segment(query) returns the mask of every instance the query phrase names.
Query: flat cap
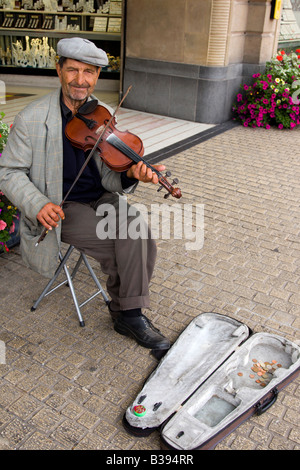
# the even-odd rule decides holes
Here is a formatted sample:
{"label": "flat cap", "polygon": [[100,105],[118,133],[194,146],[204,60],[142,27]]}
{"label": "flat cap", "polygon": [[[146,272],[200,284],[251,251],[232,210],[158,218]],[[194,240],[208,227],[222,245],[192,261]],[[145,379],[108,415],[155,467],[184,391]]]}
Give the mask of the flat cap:
{"label": "flat cap", "polygon": [[108,61],[107,54],[101,49],[96,47],[94,43],[86,39],[82,38],[74,37],[76,38],[65,38],[60,40],[57,44],[57,52],[58,56],[78,60],[78,61],[100,67],[108,65]]}

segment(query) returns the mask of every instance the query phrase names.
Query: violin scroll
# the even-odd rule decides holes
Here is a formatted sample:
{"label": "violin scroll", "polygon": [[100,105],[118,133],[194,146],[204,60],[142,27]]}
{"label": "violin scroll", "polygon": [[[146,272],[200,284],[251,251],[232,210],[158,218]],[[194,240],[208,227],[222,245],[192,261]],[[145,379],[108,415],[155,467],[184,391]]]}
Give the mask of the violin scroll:
{"label": "violin scroll", "polygon": [[162,175],[159,179],[159,183],[162,185],[158,188],[157,192],[160,192],[163,188],[167,189],[168,193],[164,195],[165,200],[166,199],[171,195],[175,198],[180,199],[182,196],[181,190],[178,188],[174,188],[173,186],[174,184],[178,184],[179,180],[176,178],[174,178],[172,183],[170,184],[166,178],[170,176],[171,176],[171,172],[167,171],[165,177],[163,176]]}

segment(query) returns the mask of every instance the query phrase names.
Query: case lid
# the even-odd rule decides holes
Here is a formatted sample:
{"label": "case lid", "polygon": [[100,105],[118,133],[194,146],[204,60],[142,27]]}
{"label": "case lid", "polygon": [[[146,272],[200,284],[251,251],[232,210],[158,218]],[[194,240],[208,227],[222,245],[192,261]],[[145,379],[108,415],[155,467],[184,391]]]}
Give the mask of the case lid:
{"label": "case lid", "polygon": [[[262,332],[254,334],[238,348],[190,398],[170,420],[166,423],[161,431],[162,438],[167,445],[173,449],[186,450],[205,448],[211,448],[212,443],[216,444],[220,440],[243,421],[245,416],[250,416],[258,410],[265,412],[275,401],[279,390],[295,376],[300,370],[300,349],[298,345],[277,335]],[[266,403],[265,410],[262,404]]]}

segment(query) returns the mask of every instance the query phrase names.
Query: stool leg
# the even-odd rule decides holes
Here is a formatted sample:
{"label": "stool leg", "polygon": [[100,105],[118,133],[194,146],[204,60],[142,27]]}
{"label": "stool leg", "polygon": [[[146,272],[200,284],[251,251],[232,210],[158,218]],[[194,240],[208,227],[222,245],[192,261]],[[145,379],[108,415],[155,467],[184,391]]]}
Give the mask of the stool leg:
{"label": "stool leg", "polygon": [[87,259],[86,255],[83,253],[81,253],[82,258],[93,279],[101,294],[107,306],[110,302],[109,299],[106,294],[94,272]]}
{"label": "stool leg", "polygon": [[55,273],[53,277],[48,283],[37,300],[36,300],[31,308],[31,311],[35,311],[37,307],[41,301],[47,294],[51,287],[58,277],[64,267],[66,262],[70,256],[74,248],[73,246],[70,246],[67,251],[64,257],[63,258],[60,253],[60,256],[61,262]]}
{"label": "stool leg", "polygon": [[76,296],[72,280],[70,274],[66,265],[64,265],[64,270],[68,281],[68,285],[70,289],[73,299],[74,303],[77,313],[79,320],[79,325],[82,327],[86,326],[82,317],[80,309]]}

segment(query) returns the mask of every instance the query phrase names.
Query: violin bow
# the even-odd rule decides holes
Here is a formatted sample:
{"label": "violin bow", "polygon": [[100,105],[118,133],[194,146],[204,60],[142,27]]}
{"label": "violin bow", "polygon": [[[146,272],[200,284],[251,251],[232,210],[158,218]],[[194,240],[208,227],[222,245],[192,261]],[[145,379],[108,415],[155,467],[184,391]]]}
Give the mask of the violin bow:
{"label": "violin bow", "polygon": [[[99,127],[96,131],[97,134],[102,127],[103,128],[99,136],[90,152],[81,168],[78,173],[74,181],[63,199],[59,205],[61,208],[77,182],[97,149],[98,145],[106,131],[111,124],[116,114],[119,110],[122,104],[126,98],[132,87],[133,86],[129,86],[129,87],[112,115],[105,126],[99,126]],[[37,247],[41,241],[43,241],[47,234],[50,229],[44,228],[38,240],[35,245]]]}

